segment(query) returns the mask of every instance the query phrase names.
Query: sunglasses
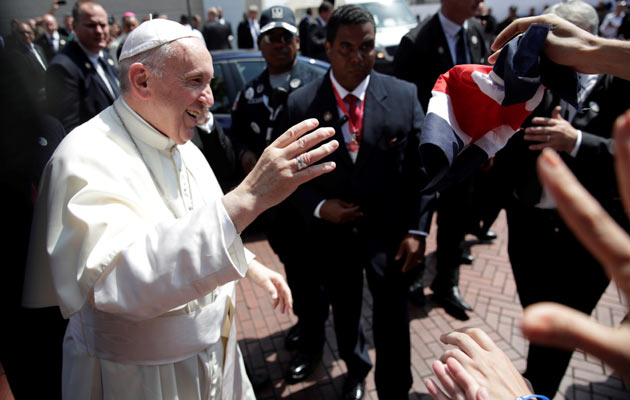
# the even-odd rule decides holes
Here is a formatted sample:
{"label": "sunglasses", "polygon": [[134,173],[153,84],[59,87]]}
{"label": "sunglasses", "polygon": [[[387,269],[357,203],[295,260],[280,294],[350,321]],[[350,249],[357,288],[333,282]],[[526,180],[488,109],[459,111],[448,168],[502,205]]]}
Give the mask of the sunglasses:
{"label": "sunglasses", "polygon": [[287,31],[283,30],[280,32],[266,33],[262,35],[261,40],[266,44],[277,43],[281,43],[285,45],[289,45],[294,43],[296,36]]}

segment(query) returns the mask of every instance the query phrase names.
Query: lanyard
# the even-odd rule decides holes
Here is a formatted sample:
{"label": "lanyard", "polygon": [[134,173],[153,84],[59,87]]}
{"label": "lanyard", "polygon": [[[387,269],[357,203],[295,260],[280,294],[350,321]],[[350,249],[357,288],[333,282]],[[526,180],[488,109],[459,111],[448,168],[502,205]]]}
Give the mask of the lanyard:
{"label": "lanyard", "polygon": [[361,106],[357,109],[357,113],[358,121],[356,127],[355,125],[344,102],[341,98],[334,84],[331,82],[335,96],[337,104],[345,116],[348,117],[349,130],[354,142],[358,142],[361,137],[363,126],[363,117],[364,111],[365,101],[361,101]]}

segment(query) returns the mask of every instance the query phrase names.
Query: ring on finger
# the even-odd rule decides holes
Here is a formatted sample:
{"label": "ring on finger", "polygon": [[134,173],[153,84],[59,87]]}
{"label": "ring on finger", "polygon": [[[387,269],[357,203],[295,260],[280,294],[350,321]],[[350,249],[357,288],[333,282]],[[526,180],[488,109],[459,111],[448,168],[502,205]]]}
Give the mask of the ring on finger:
{"label": "ring on finger", "polygon": [[295,159],[297,163],[297,170],[299,171],[307,167],[308,166],[301,158],[301,156],[297,156]]}

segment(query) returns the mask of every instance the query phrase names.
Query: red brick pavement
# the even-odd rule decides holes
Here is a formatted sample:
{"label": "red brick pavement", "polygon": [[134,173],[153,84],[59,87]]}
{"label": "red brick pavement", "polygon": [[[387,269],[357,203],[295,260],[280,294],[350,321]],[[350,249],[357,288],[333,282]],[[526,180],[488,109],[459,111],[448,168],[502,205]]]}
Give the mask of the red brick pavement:
{"label": "red brick pavement", "polygon": [[[510,357],[519,369],[524,369],[527,344],[519,329],[519,319],[522,313],[507,256],[507,234],[505,217],[502,213],[492,228],[500,235],[493,244],[478,244],[471,247],[476,260],[472,266],[462,266],[460,284],[463,296],[474,308],[469,321],[458,321],[448,315],[440,308],[434,308],[429,304],[422,309],[410,305],[411,323],[413,384],[410,399],[429,399],[423,380],[431,374],[430,364],[443,352],[444,347],[438,340],[442,333],[466,326],[480,327],[486,331]],[[241,349],[247,362],[256,373],[268,374],[272,381],[258,396],[260,400],[283,399],[337,399],[340,395],[345,366],[339,359],[331,320],[327,322],[326,343],[322,362],[307,381],[289,386],[282,378],[292,355],[283,348],[284,334],[296,321],[295,317],[274,311],[266,294],[259,287],[254,287],[247,281],[242,281],[237,288],[237,320]],[[630,384],[623,382],[613,374],[612,370],[594,358],[578,351],[574,355],[556,399],[630,399]],[[617,324],[623,317],[626,311],[621,295],[615,286],[611,284],[593,314],[596,319],[608,325]],[[283,266],[264,239],[248,241],[247,246],[268,266],[283,273]],[[430,283],[434,275],[435,226],[427,242],[427,262],[426,285]],[[364,290],[364,312],[371,357],[375,358],[371,342],[371,298],[369,291]],[[13,400],[0,364],[0,400]],[[377,399],[372,372],[367,379],[367,399]]]}
{"label": "red brick pavement", "polygon": [[[410,399],[429,399],[423,379],[432,375],[430,365],[443,351],[444,347],[438,340],[442,333],[466,326],[483,328],[508,355],[520,370],[524,370],[527,341],[520,332],[519,322],[522,312],[507,255],[507,229],[503,212],[492,227],[500,236],[493,244],[477,244],[471,247],[475,260],[472,266],[461,266],[460,288],[464,297],[474,308],[469,321],[459,321],[446,314],[441,308],[434,308],[428,303],[423,309],[410,305],[411,322],[412,364],[414,382]],[[237,318],[240,345],[246,360],[256,373],[269,374],[272,383],[259,393],[259,399],[335,399],[340,397],[345,366],[338,356],[331,318],[326,325],[326,343],[322,362],[307,381],[289,386],[282,377],[292,355],[283,347],[284,335],[296,321],[295,317],[281,314],[271,309],[271,304],[265,292],[243,280],[238,286],[237,301]],[[574,356],[555,399],[630,399],[630,383],[625,383],[613,374],[611,370],[596,359],[578,351]],[[617,324],[626,313],[621,294],[615,286],[611,284],[593,314],[596,319],[606,324]],[[283,273],[282,265],[265,240],[252,238],[246,245],[268,266]],[[427,263],[426,284],[430,283],[434,275],[435,226],[427,242]],[[371,297],[367,288],[364,292],[364,314],[371,356],[374,360],[374,352],[371,340]],[[372,372],[368,377],[366,399],[377,399]]]}

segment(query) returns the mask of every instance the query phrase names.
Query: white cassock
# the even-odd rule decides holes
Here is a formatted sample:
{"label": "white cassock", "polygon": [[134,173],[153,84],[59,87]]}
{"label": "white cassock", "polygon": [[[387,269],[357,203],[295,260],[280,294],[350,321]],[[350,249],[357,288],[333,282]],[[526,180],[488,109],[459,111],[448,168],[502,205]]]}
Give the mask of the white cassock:
{"label": "white cassock", "polygon": [[236,340],[235,323],[229,323],[234,310],[227,311],[234,303],[234,281],[244,277],[253,255],[245,249],[221,201],[222,191],[203,155],[192,143],[177,145],[149,125],[120,98],[113,105],[73,131],[62,141],[45,170],[35,211],[25,283],[23,303],[26,307],[59,306],[64,317],[70,319],[63,346],[63,399],[255,399]]}

